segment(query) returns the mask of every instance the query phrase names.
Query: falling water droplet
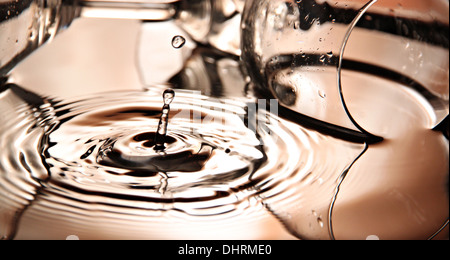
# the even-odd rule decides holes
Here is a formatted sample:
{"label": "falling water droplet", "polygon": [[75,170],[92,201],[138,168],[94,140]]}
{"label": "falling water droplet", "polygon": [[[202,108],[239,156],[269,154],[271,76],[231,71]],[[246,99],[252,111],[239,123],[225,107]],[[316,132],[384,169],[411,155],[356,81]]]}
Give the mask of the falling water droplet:
{"label": "falling water droplet", "polygon": [[176,36],[174,36],[172,40],[172,44],[173,48],[178,49],[182,48],[185,44],[186,43],[186,39],[182,36],[178,35]]}

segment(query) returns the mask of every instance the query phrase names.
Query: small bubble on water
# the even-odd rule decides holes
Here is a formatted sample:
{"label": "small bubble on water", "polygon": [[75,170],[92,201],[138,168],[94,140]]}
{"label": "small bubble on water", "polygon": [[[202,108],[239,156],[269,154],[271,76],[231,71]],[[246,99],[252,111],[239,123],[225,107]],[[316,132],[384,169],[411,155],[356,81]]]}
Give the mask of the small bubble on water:
{"label": "small bubble on water", "polygon": [[176,36],[174,36],[172,40],[172,44],[173,48],[178,49],[182,48],[185,44],[186,43],[186,39],[182,36],[178,35]]}

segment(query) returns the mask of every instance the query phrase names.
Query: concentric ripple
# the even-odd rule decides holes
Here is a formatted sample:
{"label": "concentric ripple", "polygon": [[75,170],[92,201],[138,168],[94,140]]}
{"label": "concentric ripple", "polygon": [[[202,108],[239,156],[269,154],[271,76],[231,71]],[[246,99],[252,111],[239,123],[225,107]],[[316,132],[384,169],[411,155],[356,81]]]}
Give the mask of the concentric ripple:
{"label": "concentric ripple", "polygon": [[[258,209],[267,209],[282,218],[284,209],[294,200],[307,208],[313,207],[325,216],[339,175],[361,150],[361,146],[348,143],[324,136],[277,117],[276,111],[258,108],[258,104],[251,100],[217,100],[179,90],[171,106],[164,150],[154,149],[155,134],[161,114],[162,100],[159,91],[110,93],[62,103],[54,102],[43,102],[30,109],[30,105],[24,105],[23,111],[13,109],[27,117],[13,120],[12,125],[2,137],[16,141],[3,156],[18,155],[8,159],[16,163],[22,162],[22,171],[14,176],[2,173],[2,192],[11,192],[26,202],[19,208],[24,210],[33,202],[33,215],[41,217],[59,215],[71,223],[85,223],[86,219],[105,218],[122,226],[135,225],[138,221],[140,226],[151,225],[153,229],[158,229],[158,223],[188,223],[220,218],[231,224],[236,216],[243,217],[249,222],[258,218]],[[33,189],[20,192],[6,190],[5,183],[21,175],[22,181],[14,180],[15,185],[34,185]],[[317,227],[327,232],[322,223],[316,223]],[[330,160],[335,154],[339,154],[340,160]],[[25,149],[28,155],[22,155],[21,149]],[[306,217],[305,222],[312,223]]]}

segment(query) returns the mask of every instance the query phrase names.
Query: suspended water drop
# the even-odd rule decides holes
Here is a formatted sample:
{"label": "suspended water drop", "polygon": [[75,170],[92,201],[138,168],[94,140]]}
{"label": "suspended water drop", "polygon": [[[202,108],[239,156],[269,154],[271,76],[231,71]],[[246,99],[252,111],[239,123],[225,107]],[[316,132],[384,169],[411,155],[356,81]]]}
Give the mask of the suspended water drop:
{"label": "suspended water drop", "polygon": [[182,48],[185,44],[186,43],[186,39],[182,36],[178,35],[176,36],[174,36],[172,40],[172,44],[173,48],[178,49]]}

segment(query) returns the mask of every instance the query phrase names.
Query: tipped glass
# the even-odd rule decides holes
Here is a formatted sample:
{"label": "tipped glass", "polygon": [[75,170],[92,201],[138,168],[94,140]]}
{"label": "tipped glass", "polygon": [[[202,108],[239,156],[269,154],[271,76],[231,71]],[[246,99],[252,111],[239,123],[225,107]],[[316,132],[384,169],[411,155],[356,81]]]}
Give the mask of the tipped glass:
{"label": "tipped glass", "polygon": [[[371,135],[382,136],[389,135],[385,129],[384,124],[390,124],[389,116],[398,109],[413,109],[398,103],[390,111],[381,108],[392,103],[395,95],[373,85],[375,84],[407,89],[408,93],[414,94],[429,118],[422,123],[429,128],[434,128],[448,116],[449,67],[448,14],[449,2],[445,0],[419,1],[387,0],[372,1],[358,0],[339,1],[289,0],[248,0],[243,14],[242,33],[242,57],[246,70],[262,95],[277,98],[281,105],[303,121],[318,125],[325,121],[330,124],[321,127],[331,132],[338,132],[343,135],[357,136],[358,131],[370,139]],[[365,99],[379,99],[378,105],[367,108]]]}

